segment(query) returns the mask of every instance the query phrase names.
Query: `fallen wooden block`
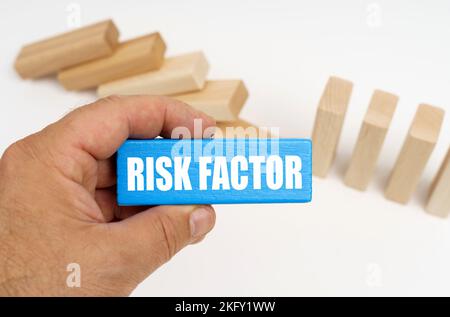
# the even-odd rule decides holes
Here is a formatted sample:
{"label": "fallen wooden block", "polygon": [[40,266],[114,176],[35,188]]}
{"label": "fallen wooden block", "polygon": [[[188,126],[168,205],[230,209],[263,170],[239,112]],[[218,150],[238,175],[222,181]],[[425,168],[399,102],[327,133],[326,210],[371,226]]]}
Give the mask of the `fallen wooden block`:
{"label": "fallen wooden block", "polygon": [[143,36],[120,44],[111,56],[95,60],[69,68],[59,72],[58,77],[61,84],[68,90],[80,90],[94,87],[107,82],[157,69],[162,65],[166,46],[159,33],[154,33],[149,35]]}
{"label": "fallen wooden block", "polygon": [[237,120],[232,122],[218,122],[216,126],[216,132],[214,136],[216,138],[257,138],[261,139],[268,138],[274,138],[278,137],[271,133],[271,129],[267,127],[262,128],[254,125],[242,119]]}
{"label": "fallen wooden block", "polygon": [[207,81],[203,90],[197,92],[172,96],[174,98],[180,100],[209,115],[217,121],[224,121],[229,122],[237,120],[240,112],[248,96],[248,92],[242,80],[215,80],[213,81]]}
{"label": "fallen wooden block", "polygon": [[[271,147],[271,141],[264,139],[185,139],[181,140],[169,139],[155,139],[151,140],[128,140],[119,149],[117,155],[117,197],[119,205],[214,204],[310,202],[312,193],[311,186],[312,181],[311,170],[311,141],[302,139],[279,139],[275,147]],[[267,143],[267,146],[261,146],[261,142]]]}
{"label": "fallen wooden block", "polygon": [[437,141],[440,131],[444,115],[444,111],[439,108],[424,104],[420,104],[418,108],[405,141],[390,176],[385,192],[385,197],[390,200],[400,203],[406,204],[412,195],[419,181],[424,169]]}
{"label": "fallen wooden block", "polygon": [[15,63],[15,69],[22,78],[35,78],[55,73],[62,69],[101,57],[111,55],[117,46],[119,33],[112,20],[102,22],[84,27],[50,38],[24,46],[17,57]]}
{"label": "fallen wooden block", "polygon": [[114,81],[100,85],[97,90],[97,94],[102,97],[114,94],[127,95],[139,94],[162,95],[171,95],[201,90],[204,86],[209,67],[207,60],[202,52],[195,52],[165,59],[160,69]]}
{"label": "fallen wooden block", "polygon": [[366,190],[374,171],[377,161],[394,113],[397,105],[398,97],[389,93],[379,90],[375,90],[372,96],[371,101],[359,133],[358,139],[353,152],[350,164],[345,175],[344,182],[347,186],[360,190]]}
{"label": "fallen wooden block", "polygon": [[330,77],[328,81],[318,106],[314,127],[312,136],[313,148],[313,175],[325,178],[334,159],[342,128],[353,87],[352,83],[346,80],[335,77]]}
{"label": "fallen wooden block", "polygon": [[430,188],[430,193],[426,207],[427,212],[434,215],[442,217],[447,217],[450,213],[450,148]]}

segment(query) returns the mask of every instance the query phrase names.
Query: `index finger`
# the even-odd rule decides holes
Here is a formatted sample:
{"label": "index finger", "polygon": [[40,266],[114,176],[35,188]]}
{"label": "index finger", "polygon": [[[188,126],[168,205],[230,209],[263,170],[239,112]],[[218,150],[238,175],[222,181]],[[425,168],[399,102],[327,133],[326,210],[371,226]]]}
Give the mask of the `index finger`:
{"label": "index finger", "polygon": [[78,108],[59,121],[55,125],[60,127],[66,142],[70,142],[73,146],[78,147],[89,153],[98,160],[110,158],[127,138],[153,138],[159,136],[169,137],[173,129],[177,127],[186,127],[193,136],[194,128],[194,119],[202,119],[202,130],[215,125],[215,120],[203,113],[179,101],[167,97],[149,96],[112,96],[102,99],[89,105]]}

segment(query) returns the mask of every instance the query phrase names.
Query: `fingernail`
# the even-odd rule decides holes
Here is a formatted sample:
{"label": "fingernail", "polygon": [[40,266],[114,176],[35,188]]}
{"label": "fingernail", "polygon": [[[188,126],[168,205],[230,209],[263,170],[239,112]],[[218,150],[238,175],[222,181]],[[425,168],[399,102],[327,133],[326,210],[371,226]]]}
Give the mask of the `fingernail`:
{"label": "fingernail", "polygon": [[194,239],[202,236],[209,232],[212,228],[214,223],[213,215],[211,210],[203,207],[195,210],[190,216],[190,225],[191,235]]}

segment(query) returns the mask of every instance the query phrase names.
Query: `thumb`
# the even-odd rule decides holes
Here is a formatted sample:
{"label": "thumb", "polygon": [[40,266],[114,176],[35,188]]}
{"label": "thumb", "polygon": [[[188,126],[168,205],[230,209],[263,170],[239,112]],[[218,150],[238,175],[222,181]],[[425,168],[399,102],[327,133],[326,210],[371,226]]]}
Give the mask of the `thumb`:
{"label": "thumb", "polygon": [[179,206],[157,206],[146,210],[119,222],[108,224],[113,227],[112,233],[118,240],[116,244],[120,249],[118,250],[121,254],[126,256],[125,265],[130,266],[129,268],[133,270],[133,275],[140,273],[138,277],[139,283],[160,266],[172,258],[176,253],[189,244],[195,243],[202,239],[214,226],[215,222],[215,210],[209,205],[193,206],[177,205]]}

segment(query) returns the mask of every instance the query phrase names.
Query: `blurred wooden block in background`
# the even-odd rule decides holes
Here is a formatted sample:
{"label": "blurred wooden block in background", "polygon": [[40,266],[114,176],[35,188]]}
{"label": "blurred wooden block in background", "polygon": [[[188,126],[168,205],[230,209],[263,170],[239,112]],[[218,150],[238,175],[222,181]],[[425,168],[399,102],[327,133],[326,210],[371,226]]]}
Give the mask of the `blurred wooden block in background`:
{"label": "blurred wooden block in background", "polygon": [[112,20],[109,20],[77,29],[37,42],[24,46],[17,57],[15,63],[15,69],[22,78],[35,78],[55,73],[65,68],[95,59],[111,55],[118,44],[119,33],[115,25]]}
{"label": "blurred wooden block in background", "polygon": [[444,115],[444,111],[439,108],[424,104],[420,104],[417,110],[405,141],[390,176],[385,192],[385,197],[390,200],[400,203],[405,204],[409,201],[419,181],[428,160],[433,150],[438,139]]}
{"label": "blurred wooden block in background", "polygon": [[353,84],[349,81],[336,77],[330,77],[328,81],[318,106],[312,137],[313,151],[313,175],[321,177],[326,176],[333,161],[341,133],[343,124],[352,92]]}
{"label": "blurred wooden block in background", "polygon": [[233,122],[219,122],[216,129],[215,138],[276,138],[277,136],[271,133],[271,129],[267,127],[259,127],[251,123],[241,119],[239,119]]}
{"label": "blurred wooden block in background", "polygon": [[195,52],[165,59],[159,70],[153,71],[122,79],[106,83],[99,86],[97,92],[99,97],[102,97],[114,94],[127,95],[141,94],[160,95],[170,95],[195,91],[202,89],[204,85],[209,68],[205,55],[201,52]]}
{"label": "blurred wooden block in background", "polygon": [[159,33],[152,33],[152,34],[133,39],[120,44],[111,56],[95,60],[66,69],[59,72],[58,77],[61,84],[68,90],[79,90],[96,87],[101,84],[153,70],[159,69],[163,62],[166,46]]}
{"label": "blurred wooden block in background", "polygon": [[434,215],[441,217],[447,217],[450,213],[450,148],[430,188],[430,193],[426,207],[427,212]]}
{"label": "blurred wooden block in background", "polygon": [[358,139],[353,152],[350,164],[348,168],[343,182],[348,186],[362,191],[366,189],[374,172],[378,158],[398,102],[398,97],[392,94],[379,90],[375,90],[373,94],[359,133]]}
{"label": "blurred wooden block in background", "polygon": [[229,122],[236,121],[240,112],[248,97],[248,92],[242,80],[215,80],[211,81],[207,81],[202,91],[172,96],[174,98],[180,100],[205,113],[214,118],[219,122]]}

